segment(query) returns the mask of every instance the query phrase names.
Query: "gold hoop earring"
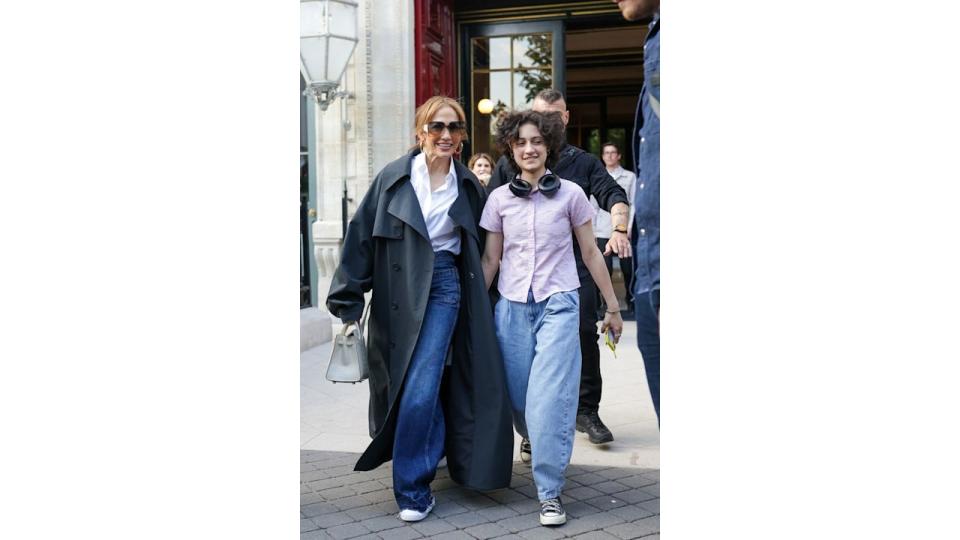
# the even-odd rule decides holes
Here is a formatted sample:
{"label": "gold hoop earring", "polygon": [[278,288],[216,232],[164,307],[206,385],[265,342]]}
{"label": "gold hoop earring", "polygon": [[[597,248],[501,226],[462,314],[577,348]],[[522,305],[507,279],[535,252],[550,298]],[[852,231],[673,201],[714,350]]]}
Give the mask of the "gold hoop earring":
{"label": "gold hoop earring", "polygon": [[456,153],[462,153],[462,151],[464,147],[464,143],[461,141],[458,146]]}

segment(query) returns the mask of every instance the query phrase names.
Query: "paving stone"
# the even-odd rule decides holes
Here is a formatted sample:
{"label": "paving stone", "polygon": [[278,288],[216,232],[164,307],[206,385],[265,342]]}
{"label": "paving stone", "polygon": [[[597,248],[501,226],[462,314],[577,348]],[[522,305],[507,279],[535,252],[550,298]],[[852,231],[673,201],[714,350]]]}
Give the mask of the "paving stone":
{"label": "paving stone", "polygon": [[357,521],[357,520],[344,512],[339,512],[317,516],[310,519],[321,529],[325,529]]}
{"label": "paving stone", "polygon": [[608,511],[610,513],[621,517],[628,521],[633,521],[655,515],[651,512],[636,505],[629,505],[621,507],[615,508]]}
{"label": "paving stone", "polygon": [[599,530],[595,530],[579,535],[571,537],[585,540],[619,540],[619,537],[613,535],[605,531]]}
{"label": "paving stone", "polygon": [[309,493],[313,492],[312,491],[307,484],[301,483],[300,488],[300,493],[302,494]]}
{"label": "paving stone", "polygon": [[371,533],[371,534],[364,535],[353,538],[352,540],[381,540],[381,537],[375,534]]}
{"label": "paving stone", "polygon": [[339,508],[327,502],[320,502],[301,506],[301,511],[306,517],[311,518],[317,516],[337,512],[341,510]]}
{"label": "paving stone", "polygon": [[345,512],[356,520],[362,520],[391,514],[391,512],[384,511],[383,509],[379,508],[375,505],[361,507],[348,510]]}
{"label": "paving stone", "polygon": [[310,482],[316,480],[324,479],[328,477],[328,474],[322,470],[318,470],[312,469],[306,472],[301,472],[300,477],[301,482]]}
{"label": "paving stone", "polygon": [[308,492],[310,493],[301,494],[300,501],[300,505],[303,506],[320,502],[326,502],[326,499],[322,496],[318,494],[313,492]]}
{"label": "paving stone", "polygon": [[644,502],[637,504],[641,507],[654,513],[655,514],[659,514],[659,498],[649,501]]}
{"label": "paving stone", "polygon": [[473,540],[475,538],[466,533],[458,530],[459,531],[453,531],[433,536],[431,538],[443,540]]}
{"label": "paving stone", "polygon": [[614,508],[625,506],[630,503],[620,498],[618,493],[614,495],[603,495],[584,501],[591,505],[596,507],[601,510],[605,511]]}
{"label": "paving stone", "polygon": [[488,523],[492,520],[487,519],[475,512],[467,512],[446,517],[443,519],[458,529],[463,529],[480,524]]}
{"label": "paving stone", "polygon": [[436,492],[441,491],[448,489],[459,487],[460,486],[456,482],[449,478],[442,479],[437,479],[433,481],[430,485],[432,491]]}
{"label": "paving stone", "polygon": [[528,540],[549,540],[566,537],[566,536],[561,530],[565,526],[557,527],[546,527],[540,525],[535,516],[531,517],[536,523],[538,527],[516,533],[521,537]]}
{"label": "paving stone", "polygon": [[364,499],[373,504],[377,503],[390,502],[395,500],[392,490],[385,490],[381,491],[377,491],[366,493],[361,495]]}
{"label": "paving stone", "polygon": [[497,506],[499,503],[483,495],[477,494],[473,494],[460,500],[459,499],[458,503],[470,510],[476,510]]}
{"label": "paving stone", "polygon": [[532,514],[521,515],[511,518],[504,519],[497,522],[497,524],[513,533],[516,533],[536,527],[540,527],[537,514],[530,513]]}
{"label": "paving stone", "polygon": [[[646,531],[647,534],[659,533],[659,516],[651,516],[653,517],[646,518],[632,522],[630,523],[642,531]],[[640,536],[644,536],[642,532]]]}
{"label": "paving stone", "polygon": [[485,521],[492,522],[496,522],[511,517],[517,516],[518,512],[506,506],[500,505],[481,509],[475,511],[476,514],[484,518]]}
{"label": "paving stone", "polygon": [[345,487],[333,487],[318,492],[318,494],[328,501],[332,501],[356,495],[354,491]]}
{"label": "paving stone", "polygon": [[600,470],[595,473],[610,480],[619,480],[630,477],[640,473],[640,471],[633,472],[622,468],[609,468],[611,469]]}
{"label": "paving stone", "polygon": [[643,475],[636,475],[630,477],[617,480],[620,483],[628,486],[634,488],[638,488],[651,485],[659,483],[658,481],[647,477]]}
{"label": "paving stone", "polygon": [[638,538],[651,534],[648,526],[638,526],[633,523],[623,523],[605,528],[604,530],[623,540]]}
{"label": "paving stone", "polygon": [[379,481],[375,480],[368,480],[363,482],[362,482],[351,485],[349,485],[349,489],[353,491],[356,494],[361,494],[384,489],[383,486]]}
{"label": "paving stone", "polygon": [[494,538],[493,540],[524,540],[521,536],[513,534],[509,534],[507,535],[506,535]]}
{"label": "paving stone", "polygon": [[342,486],[342,479],[338,478],[326,478],[308,482],[307,484],[313,491],[318,492],[328,489]]}
{"label": "paving stone", "polygon": [[454,530],[457,528],[447,522],[443,519],[434,517],[436,518],[428,518],[423,521],[412,524],[412,527],[425,536],[429,537],[435,535]]}
{"label": "paving stone", "polygon": [[434,494],[438,502],[455,501],[460,501],[463,499],[470,497],[473,492],[466,490],[458,486],[459,487],[444,490]]}
{"label": "paving stone", "polygon": [[535,485],[531,483],[531,484],[520,486],[513,488],[518,492],[529,498],[536,499],[538,498],[538,494],[537,489]]}
{"label": "paving stone", "polygon": [[329,535],[326,531],[322,529],[315,530],[306,532],[300,534],[300,540],[333,540],[333,537]]}
{"label": "paving stone", "polygon": [[397,528],[405,525],[405,523],[395,516],[380,516],[378,517],[366,519],[362,521],[363,525],[372,531],[380,533],[380,531]]}
{"label": "paving stone", "polygon": [[301,522],[300,531],[301,533],[310,531],[315,530],[319,528],[312,520],[303,518],[302,517]]}
{"label": "paving stone", "polygon": [[454,501],[448,501],[440,503],[439,499],[437,504],[432,512],[432,514],[442,518],[466,512],[468,512],[468,509]]}
{"label": "paving stone", "polygon": [[582,487],[567,491],[564,491],[562,497],[579,500],[587,500],[598,496],[603,495],[601,492],[591,487]]}
{"label": "paving stone", "polygon": [[347,510],[370,505],[370,501],[362,496],[360,495],[353,495],[353,496],[337,499],[332,501],[331,504],[333,504],[342,510]]}
{"label": "paving stone", "polygon": [[327,529],[326,532],[332,537],[338,540],[341,540],[356,537],[370,533],[370,531],[360,523],[349,523]]}
{"label": "paving stone", "polygon": [[650,493],[643,489],[632,489],[630,490],[614,494],[614,496],[623,500],[630,504],[634,504],[652,500],[657,498],[657,496]]}
{"label": "paving stone", "polygon": [[594,473],[584,473],[586,474],[574,475],[569,476],[570,479],[574,480],[582,485],[586,486],[590,486],[604,482],[608,481],[608,479],[598,474]]}
{"label": "paving stone", "polygon": [[379,536],[385,540],[410,540],[423,537],[420,533],[408,525],[405,524],[402,528],[392,529],[383,532]]}
{"label": "paving stone", "polygon": [[591,487],[605,494],[611,494],[625,491],[631,489],[631,488],[620,483],[615,481],[609,481],[595,484]]}
{"label": "paving stone", "polygon": [[508,488],[489,492],[486,493],[487,496],[496,501],[502,504],[507,504],[511,502],[531,499],[528,496],[513,489]]}
{"label": "paving stone", "polygon": [[495,523],[485,523],[487,524],[478,525],[464,529],[464,531],[473,537],[483,540],[505,535],[510,533],[510,531]]}
{"label": "paving stone", "polygon": [[540,510],[540,502],[535,498],[522,501],[518,501],[507,504],[507,506],[521,515],[530,514],[537,514]]}
{"label": "paving stone", "polygon": [[390,501],[379,503],[371,506],[381,511],[385,514],[396,514],[400,511],[395,501],[391,500]]}
{"label": "paving stone", "polygon": [[579,518],[587,515],[591,515],[601,511],[600,510],[586,502],[580,501],[575,501],[573,502],[564,504],[564,509],[568,516]]}
{"label": "paving stone", "polygon": [[580,518],[568,519],[567,525],[564,525],[564,533],[568,536],[575,536],[587,532],[599,530],[610,526],[625,522],[621,517],[606,513],[597,513]]}

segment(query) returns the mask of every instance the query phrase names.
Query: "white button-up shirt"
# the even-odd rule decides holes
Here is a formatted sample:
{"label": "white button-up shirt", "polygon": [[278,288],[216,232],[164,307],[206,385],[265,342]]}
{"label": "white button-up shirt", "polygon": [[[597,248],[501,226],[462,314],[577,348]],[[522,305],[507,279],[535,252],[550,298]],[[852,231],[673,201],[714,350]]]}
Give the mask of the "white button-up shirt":
{"label": "white button-up shirt", "polygon": [[431,242],[434,251],[449,251],[455,254],[460,254],[460,233],[448,213],[459,192],[453,159],[450,160],[450,167],[443,184],[435,190],[431,190],[431,181],[424,153],[415,156],[411,169],[411,183],[417,196]]}

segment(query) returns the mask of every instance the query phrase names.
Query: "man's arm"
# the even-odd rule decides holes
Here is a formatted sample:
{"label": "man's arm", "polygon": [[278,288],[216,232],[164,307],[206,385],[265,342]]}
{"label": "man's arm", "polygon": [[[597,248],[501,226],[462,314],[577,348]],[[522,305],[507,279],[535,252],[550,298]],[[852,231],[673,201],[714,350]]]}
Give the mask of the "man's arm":
{"label": "man's arm", "polygon": [[612,229],[610,239],[605,248],[604,255],[615,253],[618,257],[625,258],[631,257],[632,253],[628,236],[629,226],[629,201],[626,193],[609,173],[597,157],[585,152],[581,159],[588,159],[589,174],[588,174],[590,190],[588,194],[594,196],[602,208],[611,214]]}

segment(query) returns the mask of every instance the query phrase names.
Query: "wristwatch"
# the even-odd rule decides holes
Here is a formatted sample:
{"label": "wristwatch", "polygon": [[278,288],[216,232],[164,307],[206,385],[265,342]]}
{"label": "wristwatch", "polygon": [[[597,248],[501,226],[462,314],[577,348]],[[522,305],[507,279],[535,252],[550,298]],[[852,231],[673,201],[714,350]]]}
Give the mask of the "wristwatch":
{"label": "wristwatch", "polygon": [[618,225],[613,227],[613,231],[625,234],[628,232],[627,227],[625,224],[620,224]]}

